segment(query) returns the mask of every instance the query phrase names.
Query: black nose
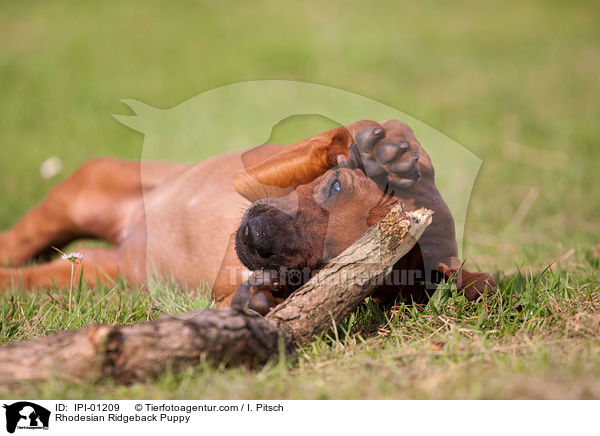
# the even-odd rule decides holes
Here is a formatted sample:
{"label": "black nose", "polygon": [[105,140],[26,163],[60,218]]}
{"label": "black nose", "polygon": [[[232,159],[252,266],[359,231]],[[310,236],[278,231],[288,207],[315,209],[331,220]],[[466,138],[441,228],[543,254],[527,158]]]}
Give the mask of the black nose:
{"label": "black nose", "polygon": [[267,257],[273,254],[272,245],[268,233],[268,227],[266,217],[260,215],[249,219],[246,225],[242,230],[242,238],[245,245],[251,248],[254,248],[261,257]]}

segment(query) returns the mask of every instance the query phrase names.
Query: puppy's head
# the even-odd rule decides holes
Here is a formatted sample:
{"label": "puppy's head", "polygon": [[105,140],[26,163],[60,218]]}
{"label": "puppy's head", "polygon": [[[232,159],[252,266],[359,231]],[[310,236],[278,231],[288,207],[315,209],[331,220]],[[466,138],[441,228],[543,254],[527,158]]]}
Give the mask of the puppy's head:
{"label": "puppy's head", "polygon": [[257,201],[246,211],[236,235],[236,251],[243,264],[251,270],[287,268],[291,270],[318,269],[353,243],[372,225],[382,219],[397,201],[395,198],[385,195],[372,180],[366,177],[362,171],[346,168],[331,169],[309,184],[301,185],[292,193],[284,197]]}

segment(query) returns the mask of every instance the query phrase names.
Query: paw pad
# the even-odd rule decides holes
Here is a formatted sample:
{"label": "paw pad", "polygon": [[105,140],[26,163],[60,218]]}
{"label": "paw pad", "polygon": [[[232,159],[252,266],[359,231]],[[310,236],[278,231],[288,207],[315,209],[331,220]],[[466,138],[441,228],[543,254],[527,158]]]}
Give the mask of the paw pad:
{"label": "paw pad", "polygon": [[418,168],[419,153],[416,146],[412,146],[407,140],[396,143],[385,142],[380,143],[385,136],[384,130],[379,127],[362,131],[356,136],[356,145],[359,151],[367,176],[372,179],[384,190],[386,186],[391,187],[393,191],[398,191],[411,188],[421,179],[422,175]]}

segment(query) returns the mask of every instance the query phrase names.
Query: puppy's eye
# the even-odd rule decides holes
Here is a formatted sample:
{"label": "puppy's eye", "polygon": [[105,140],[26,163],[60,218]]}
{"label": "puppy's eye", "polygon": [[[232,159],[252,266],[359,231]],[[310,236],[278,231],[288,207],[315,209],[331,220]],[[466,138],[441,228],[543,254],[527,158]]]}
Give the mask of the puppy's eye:
{"label": "puppy's eye", "polygon": [[332,184],[330,188],[330,196],[333,196],[337,194],[341,191],[341,185],[339,181],[340,180],[335,180]]}

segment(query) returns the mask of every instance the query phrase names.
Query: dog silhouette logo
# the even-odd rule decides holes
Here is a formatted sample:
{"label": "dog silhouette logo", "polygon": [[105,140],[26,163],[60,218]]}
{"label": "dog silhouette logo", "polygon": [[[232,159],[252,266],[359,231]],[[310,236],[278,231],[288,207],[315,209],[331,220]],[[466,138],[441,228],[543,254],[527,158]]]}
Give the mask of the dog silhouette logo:
{"label": "dog silhouette logo", "polygon": [[17,402],[10,405],[2,405],[6,410],[6,428],[9,433],[14,433],[16,429],[48,429],[50,416],[51,412],[43,407],[31,402],[21,401],[23,402]]}

